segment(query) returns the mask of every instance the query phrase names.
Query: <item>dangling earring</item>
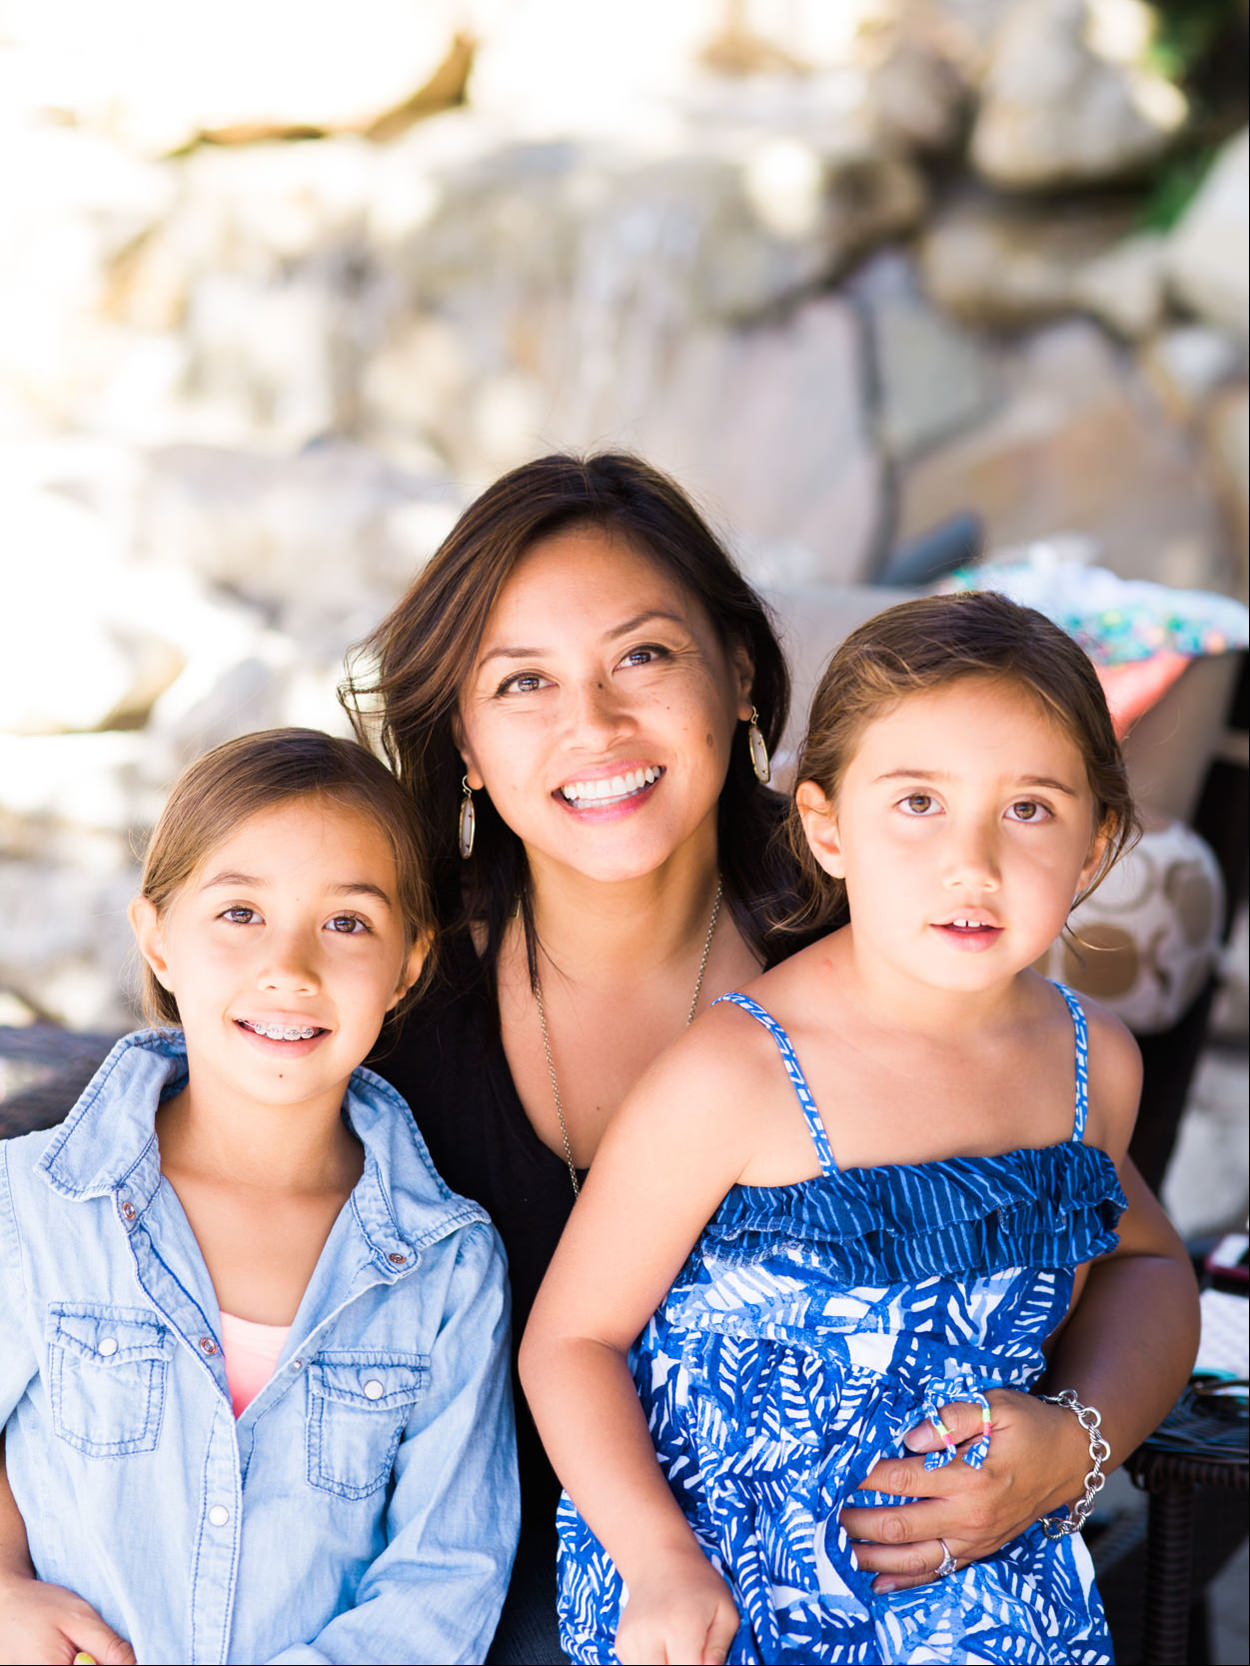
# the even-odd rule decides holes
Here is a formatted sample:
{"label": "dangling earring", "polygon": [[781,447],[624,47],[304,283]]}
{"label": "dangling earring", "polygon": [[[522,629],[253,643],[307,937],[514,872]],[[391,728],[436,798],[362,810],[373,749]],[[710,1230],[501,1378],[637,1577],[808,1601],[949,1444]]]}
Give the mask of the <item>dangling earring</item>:
{"label": "dangling earring", "polygon": [[476,817],[471,788],[466,774],[462,779],[463,796],[459,811],[458,830],[458,844],[459,854],[462,860],[468,860],[471,856],[474,848]]}
{"label": "dangling earring", "polygon": [[755,776],[761,784],[768,784],[771,778],[771,763],[765,739],[758,725],[758,711],[753,705],[748,723],[747,736],[750,759]]}

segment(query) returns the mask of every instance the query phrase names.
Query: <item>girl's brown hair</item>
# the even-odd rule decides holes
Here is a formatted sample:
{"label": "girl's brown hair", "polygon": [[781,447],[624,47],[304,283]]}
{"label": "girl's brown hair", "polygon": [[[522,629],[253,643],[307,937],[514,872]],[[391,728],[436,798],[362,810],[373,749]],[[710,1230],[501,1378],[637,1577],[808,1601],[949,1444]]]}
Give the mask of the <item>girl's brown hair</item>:
{"label": "girl's brown hair", "polygon": [[[203,860],[253,814],[308,796],[322,797],[366,815],[386,837],[394,854],[398,899],[407,945],[432,941],[434,925],[421,823],[409,798],[383,764],[358,743],[309,729],[291,727],[251,733],[217,746],[188,767],[177,780],[147,846],[140,892],[161,915]],[[143,1010],[154,1023],[179,1023],[177,1001],[145,965],[143,976]],[[417,983],[404,999],[409,1001],[426,979],[433,956],[429,953]]]}
{"label": "girl's brown hair", "polygon": [[[377,743],[425,822],[438,895],[450,912],[485,925],[484,969],[491,978],[507,922],[520,903],[532,973],[536,964],[528,868],[522,843],[494,811],[485,792],[476,793],[476,844],[471,861],[459,862],[455,838],[464,767],[452,733],[461,691],[470,677],[490,611],[519,560],[539,541],[573,528],[601,527],[649,558],[700,602],[725,649],[744,648],[753,665],[752,697],[769,750],[778,744],[788,714],[790,678],[766,608],[684,492],[669,478],[633,455],[606,453],[582,458],[558,453],[524,464],[499,479],[473,502],[391,614],[354,652],[340,697],[361,740]],[[744,736],[733,750],[718,817],[719,857],[728,903],[747,942],[768,957],[766,905],[785,882],[772,836],[781,818],[780,799],[755,781]]]}
{"label": "girl's brown hair", "polygon": [[[1090,659],[1077,643],[1039,612],[989,591],[922,598],[890,608],[856,628],[834,653],[813,699],[806,737],[799,753],[795,781],[812,780],[832,803],[866,725],[909,694],[935,689],[972,677],[997,680],[1030,691],[1065,730],[1082,755],[1095,805],[1097,828],[1107,837],[1098,870],[1076,902],[1089,895],[1138,836],[1138,824],[1124,762],[1102,689]],[[796,808],[792,806],[787,825],[788,841],[799,868],[800,907],[786,925],[795,930],[824,929],[845,917],[845,885],[821,869],[810,849]]]}

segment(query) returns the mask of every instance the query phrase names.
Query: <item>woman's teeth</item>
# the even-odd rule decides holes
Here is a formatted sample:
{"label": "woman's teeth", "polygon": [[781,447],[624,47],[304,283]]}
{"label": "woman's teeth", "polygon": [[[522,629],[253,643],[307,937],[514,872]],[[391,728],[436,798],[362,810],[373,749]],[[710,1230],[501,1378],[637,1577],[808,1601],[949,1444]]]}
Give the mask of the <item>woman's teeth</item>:
{"label": "woman's teeth", "polygon": [[246,1021],[241,1021],[244,1027],[265,1038],[277,1041],[293,1041],[310,1039],[318,1033],[318,1028],[310,1026],[292,1026],[268,1025]]}
{"label": "woman's teeth", "polygon": [[582,782],[571,782],[558,789],[564,798],[569,803],[600,802],[625,797],[637,792],[657,781],[663,771],[655,766],[649,766],[643,769],[632,770],[624,774]]}

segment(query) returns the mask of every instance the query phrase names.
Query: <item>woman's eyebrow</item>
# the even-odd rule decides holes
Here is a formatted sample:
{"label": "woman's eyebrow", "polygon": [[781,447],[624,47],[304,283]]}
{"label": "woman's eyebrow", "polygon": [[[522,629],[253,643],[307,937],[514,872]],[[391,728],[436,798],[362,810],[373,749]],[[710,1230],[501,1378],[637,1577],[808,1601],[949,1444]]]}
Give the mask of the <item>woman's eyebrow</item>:
{"label": "woman's eyebrow", "polygon": [[688,622],[680,615],[664,609],[649,609],[632,617],[620,625],[605,633],[605,639],[612,640],[628,634],[653,621],[664,621],[685,628]]}
{"label": "woman's eyebrow", "polygon": [[[686,629],[687,622],[681,615],[661,609],[650,609],[634,616],[604,633],[604,640],[612,641],[629,634],[651,621],[665,621]],[[531,658],[541,658],[553,651],[549,648],[534,646],[522,646],[505,645],[492,648],[482,655],[478,663],[479,669],[495,659],[521,660]]]}

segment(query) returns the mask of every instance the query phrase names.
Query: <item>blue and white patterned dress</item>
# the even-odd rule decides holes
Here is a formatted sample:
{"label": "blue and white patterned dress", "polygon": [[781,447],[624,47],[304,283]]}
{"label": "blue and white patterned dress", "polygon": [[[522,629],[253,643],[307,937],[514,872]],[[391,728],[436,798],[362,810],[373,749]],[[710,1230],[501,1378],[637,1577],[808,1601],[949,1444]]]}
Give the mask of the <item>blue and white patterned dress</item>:
{"label": "blue and white patterned dress", "polygon": [[[1044,1369],[1042,1345],[1067,1312],[1076,1266],[1113,1248],[1124,1198],[1108,1155],[1082,1142],[1087,1110],[1087,1040],[1084,1016],[1073,994],[1060,988],[1074,1017],[1077,1109],[1071,1141],[999,1155],[839,1171],[788,1036],[768,1013],[740,993],[725,996],[768,1027],[777,1042],[819,1155],[821,1176],[782,1187],[734,1187],[710,1220],[668,1295],[631,1352],[630,1363],[662,1467],[704,1551],[731,1584],[742,1620],[730,1662],[1108,1662],[1112,1647],[1087,1550],[1076,1536],[1050,1541],[1038,1523],[991,1557],[935,1583],[891,1595],[874,1595],[871,1573],[857,1571],[838,1514],[847,1502],[885,1502],[879,1493],[853,1490],[877,1458],[903,1455],[902,1434],[951,1399],[979,1401],[994,1386],[1027,1390]],[[614,1565],[566,1496],[558,1509],[562,1645],[577,1662],[610,1662],[625,1592]],[[965,1459],[979,1467],[989,1440],[983,1435]],[[945,1450],[926,1460],[931,1469],[952,1459]]]}

